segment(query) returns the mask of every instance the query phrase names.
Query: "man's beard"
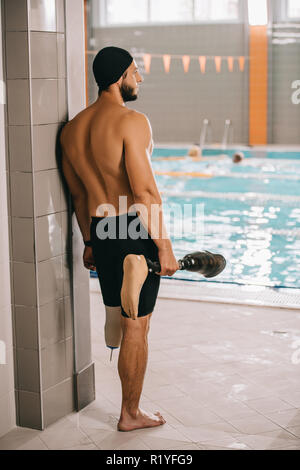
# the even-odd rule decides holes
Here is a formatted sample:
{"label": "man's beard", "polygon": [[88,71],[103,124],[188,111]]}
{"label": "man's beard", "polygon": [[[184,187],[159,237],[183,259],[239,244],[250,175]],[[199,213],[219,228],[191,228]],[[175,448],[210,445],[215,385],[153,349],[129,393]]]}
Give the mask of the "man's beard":
{"label": "man's beard", "polygon": [[133,101],[137,99],[137,94],[134,94],[134,88],[132,88],[124,84],[120,87],[120,92],[123,100],[124,102]]}

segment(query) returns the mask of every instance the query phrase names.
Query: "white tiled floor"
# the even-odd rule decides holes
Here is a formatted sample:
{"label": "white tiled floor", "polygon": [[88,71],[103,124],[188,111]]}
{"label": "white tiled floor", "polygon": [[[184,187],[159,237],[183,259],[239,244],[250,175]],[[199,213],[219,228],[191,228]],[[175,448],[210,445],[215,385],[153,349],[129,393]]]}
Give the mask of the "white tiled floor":
{"label": "white tiled floor", "polygon": [[168,422],[164,426],[125,433],[116,432],[121,396],[121,389],[117,371],[118,351],[114,352],[113,360],[109,363],[109,352],[104,343],[104,310],[100,294],[92,292],[91,297],[93,343],[93,354],[96,370],[96,400],[79,413],[73,413],[42,431],[17,428],[0,439],[0,449],[132,449],[296,449],[300,449],[300,365],[297,361],[300,336],[300,313],[296,310],[242,306],[181,300],[158,299],[156,309],[152,316],[149,337],[149,358],[141,404],[143,408],[151,411],[160,410]]}

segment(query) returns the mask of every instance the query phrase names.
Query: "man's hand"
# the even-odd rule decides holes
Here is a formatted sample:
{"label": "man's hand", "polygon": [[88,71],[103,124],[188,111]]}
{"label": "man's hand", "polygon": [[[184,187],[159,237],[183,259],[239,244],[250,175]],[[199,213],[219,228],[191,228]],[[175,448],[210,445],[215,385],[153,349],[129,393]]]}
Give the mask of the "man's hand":
{"label": "man's hand", "polygon": [[92,251],[92,247],[88,247],[86,246],[84,250],[83,256],[83,260],[85,268],[90,269],[88,270],[96,271],[96,269],[93,255]]}
{"label": "man's hand", "polygon": [[161,268],[161,272],[156,272],[155,274],[162,276],[167,276],[165,275],[172,276],[179,268],[179,266],[177,261],[174,255],[173,251],[171,247],[170,247],[166,249],[159,249],[158,252],[159,260]]}

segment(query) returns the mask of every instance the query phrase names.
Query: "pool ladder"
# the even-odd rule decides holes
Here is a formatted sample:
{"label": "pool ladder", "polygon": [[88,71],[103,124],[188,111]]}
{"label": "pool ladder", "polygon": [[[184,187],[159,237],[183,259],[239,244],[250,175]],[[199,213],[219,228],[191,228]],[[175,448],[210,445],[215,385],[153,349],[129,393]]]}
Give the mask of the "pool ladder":
{"label": "pool ladder", "polygon": [[205,144],[206,139],[207,135],[208,126],[210,125],[210,122],[206,117],[203,121],[203,123],[201,129],[199,143],[200,149],[202,150]]}
{"label": "pool ladder", "polygon": [[[222,140],[221,144],[221,148],[225,150],[227,147],[229,141],[229,137],[231,137],[233,130],[232,122],[230,119],[226,119],[225,122],[224,127],[224,131]],[[208,132],[208,128],[212,126],[209,119],[205,118],[203,121],[200,134],[199,145],[201,150],[202,150],[206,142]]]}
{"label": "pool ladder", "polygon": [[231,135],[233,130],[232,123],[232,122],[230,119],[226,119],[225,121],[223,138],[222,141],[221,146],[224,151],[227,147],[229,139],[230,132],[231,130]]}

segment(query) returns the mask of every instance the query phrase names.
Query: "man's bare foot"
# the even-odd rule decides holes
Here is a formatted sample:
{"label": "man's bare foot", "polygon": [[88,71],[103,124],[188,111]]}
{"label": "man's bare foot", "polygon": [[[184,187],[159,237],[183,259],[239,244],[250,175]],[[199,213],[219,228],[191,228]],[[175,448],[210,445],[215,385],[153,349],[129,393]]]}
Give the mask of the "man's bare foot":
{"label": "man's bare foot", "polygon": [[145,428],[154,427],[165,424],[166,422],[162,415],[157,411],[154,413],[148,413],[143,410],[139,409],[136,418],[131,417],[130,415],[126,415],[126,417],[120,418],[117,428],[119,431],[123,431],[127,432],[132,430]]}
{"label": "man's bare foot", "polygon": [[148,274],[148,268],[147,263],[143,255],[128,254],[124,259],[123,264],[123,273],[124,271],[123,281],[121,289],[121,303],[123,308],[127,314],[132,318],[136,318],[138,315],[138,308],[140,292],[143,285]]}

